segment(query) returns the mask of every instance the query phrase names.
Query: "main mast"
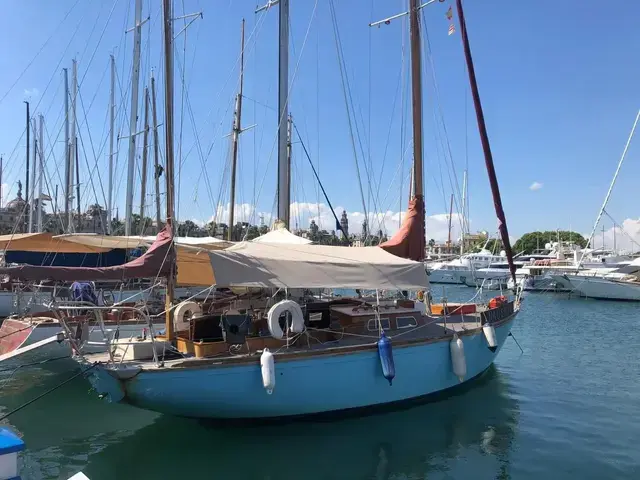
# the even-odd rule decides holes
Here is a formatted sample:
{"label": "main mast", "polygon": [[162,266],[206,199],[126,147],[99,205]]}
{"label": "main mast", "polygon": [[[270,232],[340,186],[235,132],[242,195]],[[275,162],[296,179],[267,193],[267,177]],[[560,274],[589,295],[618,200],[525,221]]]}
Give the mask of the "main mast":
{"label": "main mast", "polygon": [[144,235],[145,225],[144,226],[145,212],[147,169],[148,145],[149,123],[149,91],[147,86],[144,92],[144,123],[143,146],[141,177],[141,192],[140,215],[140,224],[141,228],[140,235]]}
{"label": "main mast", "polygon": [[[165,135],[166,185],[166,222],[173,238],[174,222],[174,161],[173,138],[173,52],[172,5],[172,0],[163,0],[163,31],[165,63]],[[171,341],[174,335],[173,316],[172,306],[174,293],[176,269],[175,264],[175,258],[171,257],[171,272],[167,279],[165,312],[166,332],[167,339]]]}
{"label": "main mast", "polygon": [[[423,186],[423,137],[422,114],[421,50],[419,24],[419,11],[420,7],[417,0],[410,0],[409,4],[411,60],[412,104],[413,134],[413,160],[411,189],[413,194],[409,202],[409,207],[401,228],[392,238],[380,246],[392,254],[417,261],[424,260],[426,247],[425,236],[425,210]],[[391,19],[387,19],[382,21],[369,24],[373,26]]]}
{"label": "main mast", "polygon": [[115,111],[115,59],[113,55],[110,55],[110,69],[111,73],[110,78],[110,96],[109,115],[110,119],[109,154],[108,190],[108,198],[106,211],[107,215],[107,233],[112,235],[111,222],[112,224],[113,186],[113,163],[114,145]]}
{"label": "main mast", "polygon": [[461,0],[456,0],[457,9],[466,63],[481,141],[484,153],[486,167],[489,178],[496,213],[498,220],[498,226],[502,241],[505,250],[510,271],[512,278],[515,284],[515,274],[516,268],[513,262],[513,253],[511,247],[506,220],[502,204],[501,197],[490,146],[477,84],[473,62],[470,49],[467,29]]}
{"label": "main mast", "polygon": [[279,5],[279,76],[278,99],[279,104],[278,117],[278,219],[284,223],[286,228],[289,228],[290,218],[290,166],[288,162],[288,95],[289,91],[288,70],[289,28],[289,0],[280,0]]}
{"label": "main mast", "polygon": [[36,206],[36,224],[37,232],[41,233],[42,231],[43,222],[42,215],[43,211],[41,203],[42,201],[43,181],[44,167],[44,117],[41,113],[39,116],[39,146],[37,182],[38,184],[38,195],[36,200],[34,203]]}
{"label": "main mast", "polygon": [[135,170],[135,155],[137,127],[138,97],[140,65],[140,61],[142,14],[142,0],[136,0],[135,5],[135,24],[133,28],[134,34],[133,49],[132,84],[130,119],[130,128],[127,173],[126,204],[125,219],[125,235],[132,235],[131,226],[133,210],[133,186]]}
{"label": "main mast", "polygon": [[158,233],[161,229],[161,223],[160,198],[160,174],[161,176],[159,160],[159,141],[156,102],[155,79],[152,72],[151,81],[152,107],[154,138],[154,170],[155,192],[156,218],[156,229]]}
{"label": "main mast", "polygon": [[227,237],[229,241],[233,240],[235,204],[235,193],[236,175],[238,151],[239,136],[241,132],[241,118],[242,108],[244,61],[244,30],[245,22],[243,18],[241,29],[241,42],[240,69],[239,90],[236,99],[232,137],[233,146],[232,157],[231,177],[230,196],[229,227]]}
{"label": "main mast", "polygon": [[[30,162],[30,105],[28,101],[25,101],[26,107],[26,170],[25,201],[25,205],[29,204]],[[26,210],[25,215],[25,220],[30,222],[30,212]],[[27,231],[28,227],[27,225],[25,231]]]}
{"label": "main mast", "polygon": [[[69,154],[68,158],[69,166],[68,190],[69,196],[67,199],[68,205],[68,233],[72,233],[74,229],[73,214],[73,205],[72,200],[73,196],[74,168],[76,163],[77,151],[77,139],[76,135],[77,113],[76,107],[77,99],[77,62],[74,58],[72,61],[72,84],[70,97],[71,101],[70,111],[68,115],[70,126],[69,149],[68,147]],[[78,210],[78,215],[81,213]]]}

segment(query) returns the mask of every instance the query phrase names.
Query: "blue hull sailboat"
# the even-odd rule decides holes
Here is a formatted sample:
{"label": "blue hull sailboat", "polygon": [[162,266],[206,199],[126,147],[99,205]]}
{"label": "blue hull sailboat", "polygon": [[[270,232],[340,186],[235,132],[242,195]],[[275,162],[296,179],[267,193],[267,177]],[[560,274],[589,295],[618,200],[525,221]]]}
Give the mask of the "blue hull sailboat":
{"label": "blue hull sailboat", "polygon": [[466,359],[467,373],[462,383],[452,369],[450,346],[451,336],[420,342],[395,340],[393,353],[397,374],[391,387],[383,375],[375,343],[356,347],[332,347],[310,356],[285,352],[276,355],[275,370],[276,380],[272,395],[265,392],[258,356],[222,360],[214,364],[203,365],[185,360],[166,361],[164,367],[153,369],[133,366],[123,369],[99,369],[92,379],[99,392],[109,394],[111,400],[124,400],[138,407],[165,413],[189,417],[223,419],[259,419],[334,413],[355,409],[372,408],[423,400],[462,385],[481,375],[492,364],[508,336],[514,321],[515,313],[494,325],[497,344],[495,351],[491,351],[481,328],[471,329],[460,334]]}
{"label": "blue hull sailboat", "polygon": [[[421,65],[417,0],[411,0],[409,9],[412,58],[414,145],[413,195],[401,229],[380,247],[342,247],[260,241],[242,241],[224,250],[200,251],[200,259],[208,259],[209,284],[217,288],[207,301],[172,303],[176,272],[176,256],[168,253],[161,267],[167,283],[166,330],[159,336],[148,317],[149,334],[136,339],[114,339],[104,353],[84,354],[80,337],[70,338],[79,361],[87,366],[95,389],[115,401],[125,401],[142,408],[189,417],[221,419],[260,419],[327,414],[392,405],[428,398],[472,381],[492,364],[507,338],[520,307],[519,291],[514,298],[500,296],[482,304],[432,304],[428,280],[422,261],[425,255],[425,207],[423,191]],[[173,108],[171,0],[164,0],[166,169],[167,191],[167,225],[160,242],[173,234]],[[461,4],[458,0],[458,13],[482,142],[501,234],[512,276],[515,272],[509,239],[477,90]],[[376,294],[354,298],[323,297],[319,291],[329,288],[368,289]],[[289,207],[288,184],[279,187],[278,210],[287,225]],[[153,265],[159,248],[153,248],[138,259],[138,264]],[[381,290],[403,292],[393,300],[380,298]],[[281,18],[286,26],[288,1],[280,2]],[[281,161],[279,178],[288,179],[287,162]],[[280,118],[286,118],[286,101],[281,103]],[[47,273],[55,280],[55,268]],[[121,266],[123,276],[129,267]]]}

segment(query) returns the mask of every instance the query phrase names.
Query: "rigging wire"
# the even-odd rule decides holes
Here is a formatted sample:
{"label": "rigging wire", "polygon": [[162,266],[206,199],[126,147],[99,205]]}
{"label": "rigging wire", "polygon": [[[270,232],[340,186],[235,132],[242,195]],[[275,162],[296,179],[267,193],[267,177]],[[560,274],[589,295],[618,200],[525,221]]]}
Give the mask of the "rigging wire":
{"label": "rigging wire", "polygon": [[[69,16],[70,14],[76,7],[79,4],[80,0],[76,0],[72,7],[67,11],[63,18],[54,29],[50,35],[45,41],[40,48],[28,63],[9,88],[5,93],[0,99],[0,104],[4,101],[9,94],[22,78],[27,71],[43,51]],[[78,26],[82,23],[79,21]]]}
{"label": "rigging wire", "polygon": [[[360,193],[365,219],[366,221],[368,219],[368,215],[366,205],[358,160],[358,156],[354,137],[351,117],[345,82],[345,76],[337,28],[337,24],[333,0],[329,0],[329,5],[331,13],[335,43],[337,52],[340,74],[342,85],[344,100],[347,111],[348,122],[352,147]],[[366,237],[364,240],[366,243]]]}

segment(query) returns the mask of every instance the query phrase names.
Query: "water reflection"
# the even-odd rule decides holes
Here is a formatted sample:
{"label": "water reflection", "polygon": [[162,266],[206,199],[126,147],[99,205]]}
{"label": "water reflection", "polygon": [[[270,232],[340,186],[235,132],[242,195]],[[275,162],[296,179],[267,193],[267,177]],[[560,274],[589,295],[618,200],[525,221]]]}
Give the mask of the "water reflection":
{"label": "water reflection", "polygon": [[[211,427],[196,421],[164,416],[145,428],[91,456],[85,472],[90,478],[93,471],[97,478],[165,478],[181,475],[213,475],[217,478],[294,479],[377,479],[416,478],[460,477],[508,478],[509,457],[519,418],[519,406],[510,391],[508,377],[493,367],[469,391],[443,401],[388,414],[324,423],[300,422],[281,426],[230,428]],[[474,462],[465,462],[473,456]]]}

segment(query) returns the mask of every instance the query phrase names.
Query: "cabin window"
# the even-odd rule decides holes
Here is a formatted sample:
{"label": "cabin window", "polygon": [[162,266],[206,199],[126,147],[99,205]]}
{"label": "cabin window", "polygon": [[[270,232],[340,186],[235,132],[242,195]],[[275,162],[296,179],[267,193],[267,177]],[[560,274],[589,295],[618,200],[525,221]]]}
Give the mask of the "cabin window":
{"label": "cabin window", "polygon": [[414,316],[405,316],[401,317],[397,317],[396,319],[396,323],[397,329],[401,329],[414,327],[417,326],[417,321]]}
{"label": "cabin window", "polygon": [[[373,318],[368,321],[367,326],[367,330],[370,331],[377,331],[379,330],[378,323],[377,319]],[[380,323],[382,327],[383,330],[389,330],[390,328],[390,323],[389,318],[380,318]]]}

